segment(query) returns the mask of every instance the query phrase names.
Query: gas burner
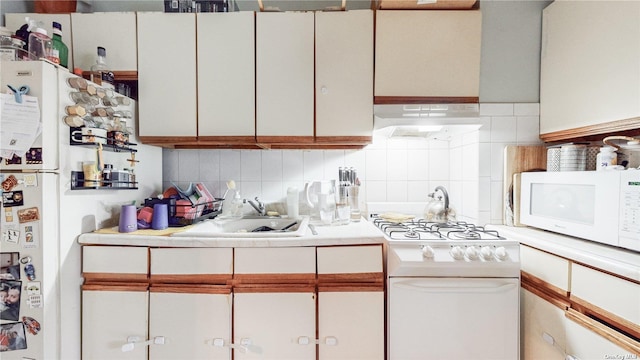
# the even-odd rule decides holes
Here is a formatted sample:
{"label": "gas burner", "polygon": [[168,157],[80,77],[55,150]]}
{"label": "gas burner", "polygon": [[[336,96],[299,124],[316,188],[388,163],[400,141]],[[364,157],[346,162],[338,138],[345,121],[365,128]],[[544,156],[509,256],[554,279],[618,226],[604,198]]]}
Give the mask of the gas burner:
{"label": "gas burner", "polygon": [[468,240],[474,240],[481,239],[481,237],[480,233],[469,228],[466,229],[461,231],[456,230],[447,232],[447,236],[448,238],[452,238]]}

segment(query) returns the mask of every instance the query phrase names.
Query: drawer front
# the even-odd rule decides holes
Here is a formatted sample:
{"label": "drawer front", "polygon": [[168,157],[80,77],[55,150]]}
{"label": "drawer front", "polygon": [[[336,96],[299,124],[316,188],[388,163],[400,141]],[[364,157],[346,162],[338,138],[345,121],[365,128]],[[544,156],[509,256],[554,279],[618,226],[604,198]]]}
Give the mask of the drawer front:
{"label": "drawer front", "polygon": [[569,277],[570,261],[527,246],[522,245],[520,248],[521,260],[521,267],[522,271],[526,272],[556,287],[565,291],[569,291]]}
{"label": "drawer front", "polygon": [[383,270],[382,245],[373,245],[369,246],[345,246],[323,247],[317,248],[317,268],[318,274],[364,273],[381,273]]}
{"label": "drawer front", "polygon": [[148,248],[144,247],[116,246],[83,246],[82,251],[83,251],[82,268],[84,274],[96,273],[111,274],[129,274],[144,275],[145,278],[148,273]]}
{"label": "drawer front", "polygon": [[235,248],[234,273],[236,274],[315,274],[316,270],[315,251],[315,247],[299,247],[295,248]]}
{"label": "drawer front", "polygon": [[150,250],[151,262],[151,275],[186,275],[209,274],[232,274],[233,268],[233,248],[154,248]]}
{"label": "drawer front", "polygon": [[640,324],[640,285],[607,274],[578,264],[572,264],[571,278],[572,282],[571,296],[583,300],[618,316],[635,324]]}

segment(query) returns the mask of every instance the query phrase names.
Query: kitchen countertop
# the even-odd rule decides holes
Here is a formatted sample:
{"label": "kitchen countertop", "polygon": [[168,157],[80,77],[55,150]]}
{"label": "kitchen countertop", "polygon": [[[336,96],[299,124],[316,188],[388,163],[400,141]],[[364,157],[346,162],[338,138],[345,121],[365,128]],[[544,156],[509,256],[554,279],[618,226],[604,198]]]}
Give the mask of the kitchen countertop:
{"label": "kitchen countertop", "polygon": [[487,225],[486,228],[497,230],[501,236],[512,240],[516,240],[523,244],[587,265],[610,272],[629,279],[640,282],[640,253],[573,237],[563,235],[543,230],[527,227],[513,227],[501,225]]}
{"label": "kitchen countertop", "polygon": [[165,232],[153,230],[140,231],[132,233],[117,233],[117,226],[114,231],[97,231],[79,235],[78,242],[82,245],[109,245],[134,246],[183,247],[285,247],[372,244],[384,243],[385,239],[381,231],[363,218],[360,222],[352,222],[346,225],[326,226],[315,226],[318,235],[313,235],[308,228],[304,236],[294,237],[268,238],[251,238],[191,237],[179,236],[173,237]]}

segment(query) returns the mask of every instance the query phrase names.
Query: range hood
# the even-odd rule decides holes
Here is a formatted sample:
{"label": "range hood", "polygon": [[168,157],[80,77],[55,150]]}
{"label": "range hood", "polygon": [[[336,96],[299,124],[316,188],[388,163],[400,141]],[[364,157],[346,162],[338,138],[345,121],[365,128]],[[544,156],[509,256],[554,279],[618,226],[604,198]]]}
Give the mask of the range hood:
{"label": "range hood", "polygon": [[456,135],[477,130],[481,127],[479,116],[479,103],[465,103],[463,104],[404,104],[374,105],[374,130],[390,137],[420,137],[446,140]]}

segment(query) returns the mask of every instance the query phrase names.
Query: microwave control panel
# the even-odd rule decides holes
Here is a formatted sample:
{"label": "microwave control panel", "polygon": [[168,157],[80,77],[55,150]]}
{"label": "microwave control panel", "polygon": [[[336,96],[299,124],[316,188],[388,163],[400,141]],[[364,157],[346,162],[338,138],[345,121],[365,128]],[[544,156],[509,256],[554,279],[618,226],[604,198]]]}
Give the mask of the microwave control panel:
{"label": "microwave control panel", "polygon": [[620,245],[624,247],[634,249],[640,252],[640,171],[634,170],[621,171],[621,197],[619,222],[619,229]]}

